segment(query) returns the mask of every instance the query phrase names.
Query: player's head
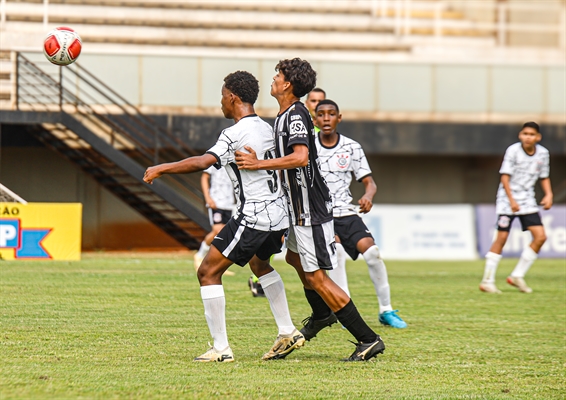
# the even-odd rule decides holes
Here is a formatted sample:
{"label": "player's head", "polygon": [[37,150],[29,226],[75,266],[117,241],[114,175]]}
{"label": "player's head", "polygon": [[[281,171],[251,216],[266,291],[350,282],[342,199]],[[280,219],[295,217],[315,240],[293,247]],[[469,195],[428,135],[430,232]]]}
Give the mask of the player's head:
{"label": "player's head", "polygon": [[318,103],[326,98],[326,94],[324,90],[320,88],[316,87],[310,91],[307,95],[307,97],[305,101],[305,104],[310,113],[314,120],[316,107]]}
{"label": "player's head", "polygon": [[333,101],[329,99],[325,99],[320,101],[316,107],[316,114],[315,119],[316,125],[320,130],[322,134],[327,135],[333,134],[336,132],[337,126],[341,121],[341,116],[338,105]]}
{"label": "player's head", "polygon": [[278,73],[274,76],[271,88],[271,96],[278,97],[284,95],[289,92],[295,97],[300,98],[304,96],[312,90],[316,84],[316,73],[312,68],[309,62],[298,58],[290,59],[280,60],[275,69]]}
{"label": "player's head", "polygon": [[238,104],[245,103],[253,106],[253,105],[257,99],[259,91],[259,82],[251,73],[244,71],[237,71],[227,75],[224,79],[224,84],[222,87],[222,97],[221,102],[223,114],[227,118],[233,118],[234,109]]}
{"label": "player's head", "polygon": [[539,125],[535,122],[526,122],[519,133],[519,139],[524,147],[531,147],[535,145],[540,141],[542,137],[540,131]]}

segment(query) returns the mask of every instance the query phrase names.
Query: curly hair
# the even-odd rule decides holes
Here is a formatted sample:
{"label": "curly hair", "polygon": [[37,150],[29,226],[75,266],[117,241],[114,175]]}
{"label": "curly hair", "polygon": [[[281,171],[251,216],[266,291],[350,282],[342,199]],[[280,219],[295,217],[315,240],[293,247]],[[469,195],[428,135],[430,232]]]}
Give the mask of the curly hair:
{"label": "curly hair", "polygon": [[309,93],[316,85],[316,77],[317,73],[312,68],[308,61],[297,58],[289,60],[289,59],[282,60],[276,65],[275,70],[281,72],[285,78],[285,80],[291,83],[293,87],[293,95],[300,98]]}
{"label": "curly hair", "polygon": [[225,87],[241,99],[245,103],[254,104],[258,97],[259,89],[259,82],[251,73],[244,71],[237,71],[232,73],[231,73],[224,78],[224,83]]}

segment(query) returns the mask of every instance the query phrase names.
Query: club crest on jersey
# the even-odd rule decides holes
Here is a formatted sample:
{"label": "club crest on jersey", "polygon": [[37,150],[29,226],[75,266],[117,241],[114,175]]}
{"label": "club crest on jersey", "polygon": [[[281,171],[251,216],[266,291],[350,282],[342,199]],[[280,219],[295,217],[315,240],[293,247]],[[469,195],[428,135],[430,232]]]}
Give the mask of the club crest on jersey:
{"label": "club crest on jersey", "polygon": [[294,136],[305,137],[307,134],[307,130],[304,124],[301,120],[291,122],[289,127],[290,129],[290,135]]}
{"label": "club crest on jersey", "polygon": [[346,154],[338,154],[336,157],[337,164],[338,168],[342,169],[347,168],[347,167],[349,164],[349,156]]}
{"label": "club crest on jersey", "polygon": [[510,218],[508,216],[502,215],[501,215],[498,220],[498,226],[501,228],[505,228],[509,227],[510,222]]}

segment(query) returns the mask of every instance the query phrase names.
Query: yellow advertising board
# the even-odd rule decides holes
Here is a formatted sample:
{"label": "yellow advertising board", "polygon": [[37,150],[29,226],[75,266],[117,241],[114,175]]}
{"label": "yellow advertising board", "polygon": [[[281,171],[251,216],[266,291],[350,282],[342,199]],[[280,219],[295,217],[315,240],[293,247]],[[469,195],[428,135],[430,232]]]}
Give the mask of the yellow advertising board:
{"label": "yellow advertising board", "polygon": [[18,203],[0,203],[0,258],[6,260],[80,260],[81,250],[82,210],[82,203],[29,203],[25,205]]}

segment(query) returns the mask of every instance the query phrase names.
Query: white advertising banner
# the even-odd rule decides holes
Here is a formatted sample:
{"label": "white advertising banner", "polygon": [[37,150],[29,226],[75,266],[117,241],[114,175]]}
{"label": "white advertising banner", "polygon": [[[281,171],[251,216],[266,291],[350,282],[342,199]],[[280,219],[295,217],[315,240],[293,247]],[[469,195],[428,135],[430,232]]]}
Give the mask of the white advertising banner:
{"label": "white advertising banner", "polygon": [[391,205],[375,204],[369,214],[361,215],[380,249],[384,259],[415,260],[472,260],[478,258],[475,229],[475,211],[473,205]]}

